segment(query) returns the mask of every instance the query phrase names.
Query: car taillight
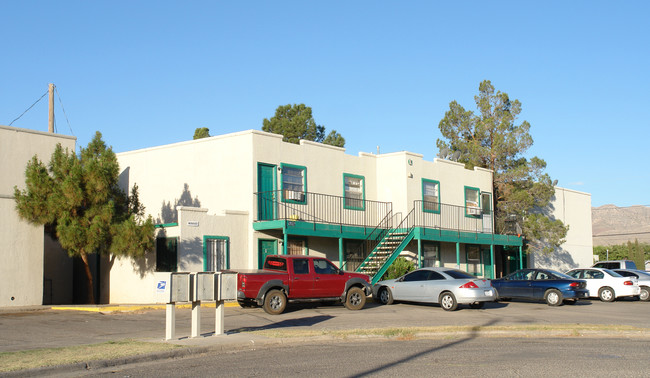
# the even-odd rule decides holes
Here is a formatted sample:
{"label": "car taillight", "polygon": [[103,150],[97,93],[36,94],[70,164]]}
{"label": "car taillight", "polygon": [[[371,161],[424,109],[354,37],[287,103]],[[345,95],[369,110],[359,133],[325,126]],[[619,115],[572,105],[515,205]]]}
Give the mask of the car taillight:
{"label": "car taillight", "polygon": [[245,288],[246,282],[246,276],[243,276],[241,282],[241,288]]}
{"label": "car taillight", "polygon": [[459,288],[465,288],[463,289],[474,288],[478,288],[478,287],[474,282],[470,281],[465,284],[460,286]]}
{"label": "car taillight", "polygon": [[569,285],[569,287],[575,288],[579,287],[580,284],[577,282],[571,282]]}
{"label": "car taillight", "polygon": [[624,281],[623,284],[625,285],[629,285],[627,286],[632,285],[633,285],[633,282],[631,281]]}

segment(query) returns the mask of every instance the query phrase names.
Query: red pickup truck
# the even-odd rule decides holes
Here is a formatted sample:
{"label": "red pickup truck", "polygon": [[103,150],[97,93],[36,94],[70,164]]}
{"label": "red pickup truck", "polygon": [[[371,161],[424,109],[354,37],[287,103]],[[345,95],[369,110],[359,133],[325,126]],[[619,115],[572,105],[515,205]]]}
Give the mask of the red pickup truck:
{"label": "red pickup truck", "polygon": [[366,302],[366,296],[372,294],[369,275],[342,271],[326,258],[294,255],[271,255],[266,257],[263,270],[243,271],[238,271],[237,294],[238,303],[243,307],[260,305],[269,314],[281,314],[285,309],[288,301],[342,301],[349,310],[358,310],[363,308]]}

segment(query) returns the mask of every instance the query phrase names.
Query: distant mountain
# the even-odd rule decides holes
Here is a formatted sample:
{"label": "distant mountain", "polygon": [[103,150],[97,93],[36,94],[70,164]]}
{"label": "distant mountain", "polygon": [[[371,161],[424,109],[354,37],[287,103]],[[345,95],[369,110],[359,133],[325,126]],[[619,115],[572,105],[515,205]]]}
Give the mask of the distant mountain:
{"label": "distant mountain", "polygon": [[626,243],[628,240],[634,242],[637,238],[639,242],[650,243],[650,207],[643,206],[619,207],[609,204],[598,207],[592,209],[592,237],[594,246],[603,245],[612,245]]}

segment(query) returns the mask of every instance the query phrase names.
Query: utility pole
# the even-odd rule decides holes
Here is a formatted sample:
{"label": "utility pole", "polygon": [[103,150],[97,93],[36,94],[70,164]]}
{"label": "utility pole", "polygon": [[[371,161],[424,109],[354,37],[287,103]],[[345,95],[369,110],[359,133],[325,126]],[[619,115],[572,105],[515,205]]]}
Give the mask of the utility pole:
{"label": "utility pole", "polygon": [[54,84],[50,83],[49,86],[48,90],[49,94],[49,113],[48,128],[48,132],[50,133],[54,133]]}

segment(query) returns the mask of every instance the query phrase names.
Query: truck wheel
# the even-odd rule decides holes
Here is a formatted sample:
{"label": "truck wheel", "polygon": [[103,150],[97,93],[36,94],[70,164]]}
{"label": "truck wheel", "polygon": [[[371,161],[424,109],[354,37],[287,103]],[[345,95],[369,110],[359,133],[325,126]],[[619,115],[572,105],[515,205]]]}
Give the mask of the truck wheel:
{"label": "truck wheel", "polygon": [[265,311],[269,314],[273,315],[277,315],[281,314],[285,310],[287,302],[286,295],[280,290],[275,289],[271,290],[265,295],[263,307]]}
{"label": "truck wheel", "polygon": [[359,310],[363,308],[366,302],[366,297],[364,292],[361,288],[357,287],[353,287],[348,290],[345,303],[345,307],[350,310]]}

